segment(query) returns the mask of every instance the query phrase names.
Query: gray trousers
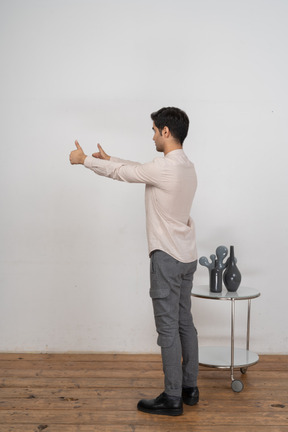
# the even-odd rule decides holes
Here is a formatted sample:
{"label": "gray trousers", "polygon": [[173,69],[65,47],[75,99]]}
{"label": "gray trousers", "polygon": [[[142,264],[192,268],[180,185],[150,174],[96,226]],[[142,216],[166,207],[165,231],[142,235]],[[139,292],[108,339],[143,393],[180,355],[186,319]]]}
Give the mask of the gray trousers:
{"label": "gray trousers", "polygon": [[197,261],[189,263],[183,263],[178,261],[163,251],[157,250],[151,254],[150,267],[150,274],[151,280],[150,295],[153,301],[153,305],[156,328],[158,335],[157,342],[161,349],[164,376],[165,376],[165,391],[168,395],[180,397],[182,393],[182,387],[193,387],[197,386],[198,367],[198,339],[191,312],[191,295],[193,276],[197,267]]}

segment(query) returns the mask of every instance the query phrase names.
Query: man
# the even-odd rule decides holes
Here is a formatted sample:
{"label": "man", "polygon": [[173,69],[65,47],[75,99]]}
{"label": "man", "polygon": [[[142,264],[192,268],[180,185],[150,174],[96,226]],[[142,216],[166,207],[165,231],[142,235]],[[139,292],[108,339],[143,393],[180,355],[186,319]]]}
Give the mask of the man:
{"label": "man", "polygon": [[197,385],[198,367],[198,340],[191,313],[191,293],[193,276],[197,266],[197,256],[193,221],[190,216],[190,212],[197,185],[197,181],[194,166],[185,155],[182,146],[188,132],[189,120],[185,112],[177,108],[169,107],[150,114],[153,121],[154,139],[157,151],[164,153],[164,157],[155,158],[152,162],[143,164],[124,160],[107,155],[98,143],[99,152],[87,157],[77,141],[75,142],[77,149],[70,153],[70,164],[83,164],[97,174],[121,181],[136,183],[145,183],[146,226],[150,258],[150,295],[152,299],[156,327],[158,334],[157,342],[161,349],[165,389],[163,393],[155,399],[139,401],[137,408],[141,411],[154,414],[171,415],[180,415],[183,411],[183,402],[189,405],[195,405],[199,399],[199,393]]}

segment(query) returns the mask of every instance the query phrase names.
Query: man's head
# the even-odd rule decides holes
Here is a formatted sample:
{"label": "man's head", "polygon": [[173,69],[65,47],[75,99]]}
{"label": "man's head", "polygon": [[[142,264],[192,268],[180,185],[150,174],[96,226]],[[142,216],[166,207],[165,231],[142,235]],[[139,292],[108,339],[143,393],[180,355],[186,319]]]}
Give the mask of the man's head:
{"label": "man's head", "polygon": [[162,136],[162,131],[165,126],[168,128],[173,138],[177,141],[182,145],[187,135],[189,127],[189,119],[186,113],[178,108],[172,107],[165,107],[151,114],[151,118],[156,126],[159,130]]}

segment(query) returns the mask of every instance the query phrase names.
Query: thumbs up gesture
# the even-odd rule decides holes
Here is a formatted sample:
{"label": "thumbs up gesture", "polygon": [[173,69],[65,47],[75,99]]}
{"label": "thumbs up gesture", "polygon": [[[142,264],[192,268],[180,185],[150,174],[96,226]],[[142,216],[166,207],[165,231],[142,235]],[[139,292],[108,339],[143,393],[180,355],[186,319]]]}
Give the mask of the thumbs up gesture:
{"label": "thumbs up gesture", "polygon": [[95,153],[92,154],[93,157],[106,160],[110,160],[110,156],[107,154],[105,152],[101,146],[102,145],[98,144],[97,145],[99,151]]}
{"label": "thumbs up gesture", "polygon": [[83,151],[80,145],[76,139],[75,143],[76,147],[76,150],[72,151],[69,158],[72,165],[75,164],[84,164],[84,159],[85,161],[86,156]]}

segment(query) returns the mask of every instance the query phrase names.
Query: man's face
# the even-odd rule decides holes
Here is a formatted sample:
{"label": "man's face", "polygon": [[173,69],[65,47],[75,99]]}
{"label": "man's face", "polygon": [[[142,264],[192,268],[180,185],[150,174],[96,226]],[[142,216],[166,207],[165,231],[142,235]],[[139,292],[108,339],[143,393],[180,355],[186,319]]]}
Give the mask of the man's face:
{"label": "man's face", "polygon": [[154,122],[153,121],[153,126],[152,128],[154,132],[153,141],[154,141],[156,146],[156,150],[159,152],[163,152],[164,150],[164,142],[162,134],[158,128],[156,127]]}

